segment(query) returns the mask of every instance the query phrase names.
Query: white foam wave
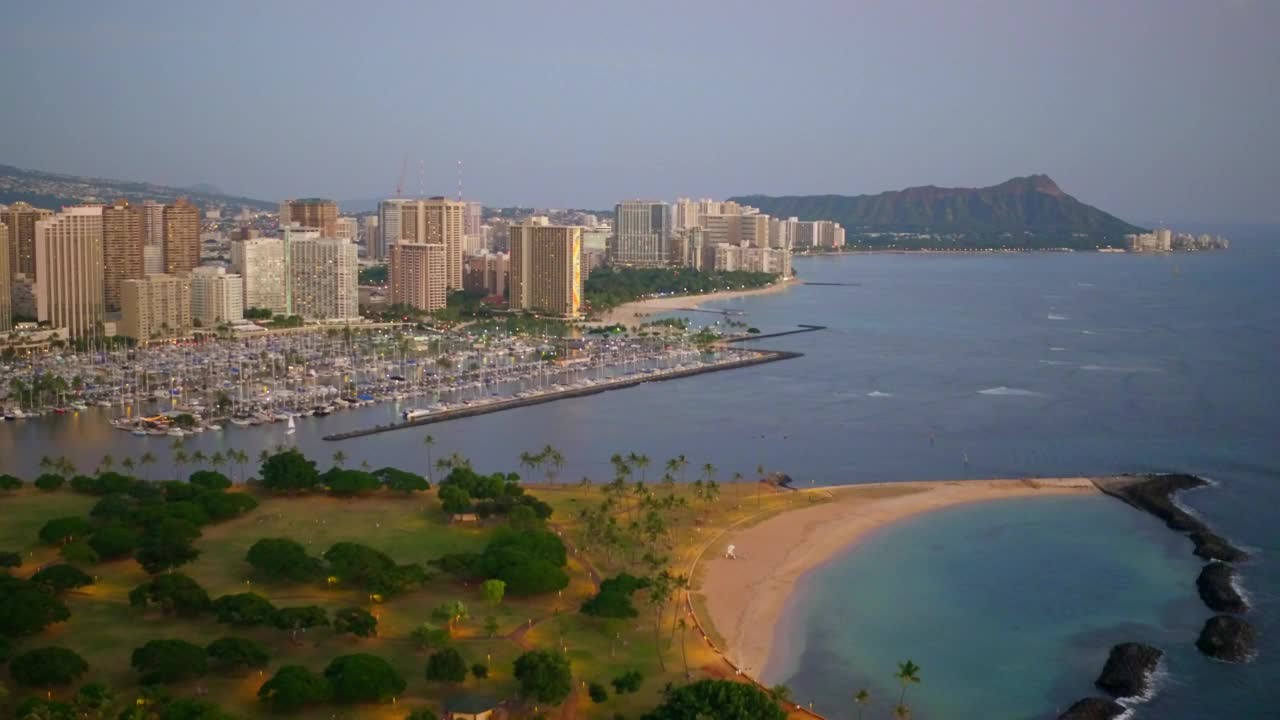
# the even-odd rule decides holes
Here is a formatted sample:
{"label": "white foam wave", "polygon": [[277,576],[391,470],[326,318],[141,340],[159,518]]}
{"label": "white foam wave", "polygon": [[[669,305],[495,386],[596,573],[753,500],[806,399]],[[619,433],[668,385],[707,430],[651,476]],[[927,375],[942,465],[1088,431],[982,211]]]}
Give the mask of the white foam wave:
{"label": "white foam wave", "polygon": [[1038,361],[1041,364],[1055,366],[1067,366],[1074,365],[1074,363],[1070,361],[1060,360],[1048,360],[1042,359]]}
{"label": "white foam wave", "polygon": [[1048,348],[1050,351],[1057,352],[1063,352],[1067,350],[1068,349],[1064,347],[1060,347],[1052,346]]}
{"label": "white foam wave", "polygon": [[871,392],[867,393],[867,397],[893,397],[893,394],[876,390]]}
{"label": "white foam wave", "polygon": [[997,386],[999,387],[989,388],[978,391],[978,394],[997,396],[1042,396],[1042,393],[1020,388],[1012,388],[1005,386]]}
{"label": "white foam wave", "polygon": [[1051,313],[1047,315],[1047,319],[1053,321],[1061,321],[1071,319],[1067,316],[1058,314]]}
{"label": "white foam wave", "polygon": [[1094,331],[1090,330],[1080,330],[1081,334],[1088,335],[1094,335],[1098,334]]}
{"label": "white foam wave", "polygon": [[1081,365],[1081,370],[1092,371],[1114,372],[1131,373],[1153,373],[1164,372],[1159,368],[1137,367],[1112,366],[1093,364]]}
{"label": "white foam wave", "polygon": [[1149,702],[1157,695],[1159,691],[1169,680],[1170,676],[1165,666],[1165,662],[1162,657],[1147,679],[1146,689],[1143,693],[1133,696],[1129,696],[1117,699],[1117,703],[1126,708],[1126,712],[1119,717],[1132,717],[1132,712],[1136,706]]}
{"label": "white foam wave", "polygon": [[1078,282],[1075,284],[1079,287],[1094,287],[1096,286],[1092,283],[1086,282]]}

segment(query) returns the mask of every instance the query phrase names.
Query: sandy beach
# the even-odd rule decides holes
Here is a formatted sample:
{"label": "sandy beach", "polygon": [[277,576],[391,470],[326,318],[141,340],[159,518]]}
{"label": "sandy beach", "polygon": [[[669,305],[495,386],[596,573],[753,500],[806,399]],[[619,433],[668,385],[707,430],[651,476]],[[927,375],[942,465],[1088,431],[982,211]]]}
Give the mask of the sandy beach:
{"label": "sandy beach", "polygon": [[[852,545],[869,532],[914,515],[963,504],[1007,498],[1099,493],[1089,478],[1079,478],[987,480],[874,484],[810,491],[830,494],[831,501],[804,505],[739,530],[731,530],[709,547],[698,568],[696,593],[704,599],[708,617],[699,618],[724,638],[726,657],[750,676],[759,677],[770,657],[775,633],[789,596],[801,576]],[[724,558],[727,545],[734,544],[737,559]]]}
{"label": "sandy beach", "polygon": [[643,300],[623,304],[605,313],[601,319],[602,323],[607,325],[614,324],[633,325],[642,322],[652,314],[687,308],[695,308],[702,303],[714,300],[722,300],[754,295],[779,293],[804,283],[794,278],[777,282],[766,287],[748,290],[728,291],[691,295],[670,296]]}

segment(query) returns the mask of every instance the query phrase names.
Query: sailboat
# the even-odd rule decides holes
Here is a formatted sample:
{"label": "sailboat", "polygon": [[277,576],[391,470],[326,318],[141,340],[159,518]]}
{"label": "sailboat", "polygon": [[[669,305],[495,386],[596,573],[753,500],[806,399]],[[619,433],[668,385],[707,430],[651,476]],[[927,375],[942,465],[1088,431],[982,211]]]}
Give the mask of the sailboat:
{"label": "sailboat", "polygon": [[286,435],[291,435],[296,432],[296,428],[294,418],[291,414],[287,421],[287,426]]}

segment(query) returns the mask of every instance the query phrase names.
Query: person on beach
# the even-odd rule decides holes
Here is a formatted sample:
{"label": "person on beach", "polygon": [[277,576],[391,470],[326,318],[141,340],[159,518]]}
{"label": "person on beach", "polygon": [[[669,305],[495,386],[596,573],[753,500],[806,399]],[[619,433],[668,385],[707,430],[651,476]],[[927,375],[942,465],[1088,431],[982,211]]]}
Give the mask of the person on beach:
{"label": "person on beach", "polygon": [[727,559],[736,559],[735,549],[737,547],[733,544],[729,544],[726,550],[725,557]]}

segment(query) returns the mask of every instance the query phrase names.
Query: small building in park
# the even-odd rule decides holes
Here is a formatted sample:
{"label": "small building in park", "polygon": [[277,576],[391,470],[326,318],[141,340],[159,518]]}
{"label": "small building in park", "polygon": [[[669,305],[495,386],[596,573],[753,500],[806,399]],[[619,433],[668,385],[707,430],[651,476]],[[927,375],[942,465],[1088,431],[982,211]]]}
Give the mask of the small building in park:
{"label": "small building in park", "polygon": [[444,720],[506,720],[508,714],[504,707],[505,703],[500,702],[492,696],[468,694],[446,699],[445,706]]}

